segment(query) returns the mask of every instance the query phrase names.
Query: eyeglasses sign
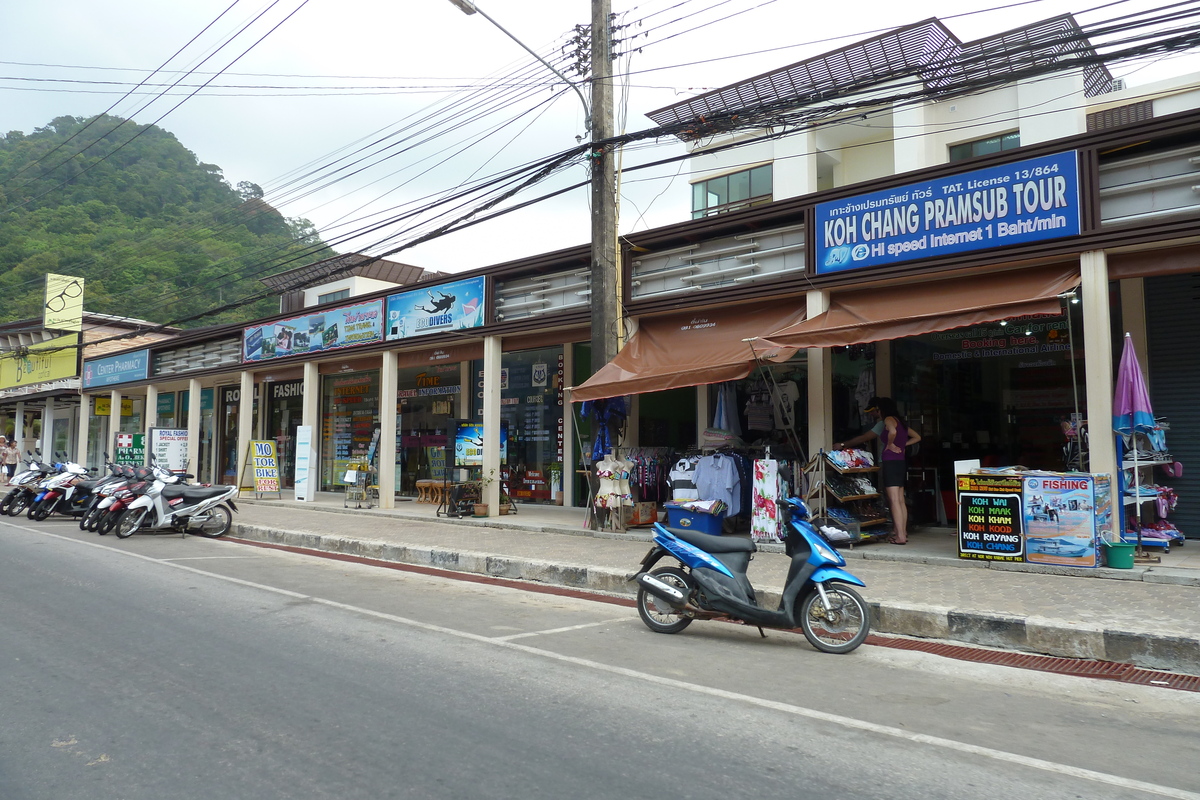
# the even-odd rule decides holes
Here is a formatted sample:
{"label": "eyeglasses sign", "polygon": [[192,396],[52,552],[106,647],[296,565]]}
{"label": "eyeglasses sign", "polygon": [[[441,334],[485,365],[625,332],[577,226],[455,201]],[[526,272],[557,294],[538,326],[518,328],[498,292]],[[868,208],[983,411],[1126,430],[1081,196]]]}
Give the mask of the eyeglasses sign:
{"label": "eyeglasses sign", "polygon": [[52,330],[67,330],[80,331],[82,326],[84,278],[52,274],[47,274],[43,318],[43,327]]}

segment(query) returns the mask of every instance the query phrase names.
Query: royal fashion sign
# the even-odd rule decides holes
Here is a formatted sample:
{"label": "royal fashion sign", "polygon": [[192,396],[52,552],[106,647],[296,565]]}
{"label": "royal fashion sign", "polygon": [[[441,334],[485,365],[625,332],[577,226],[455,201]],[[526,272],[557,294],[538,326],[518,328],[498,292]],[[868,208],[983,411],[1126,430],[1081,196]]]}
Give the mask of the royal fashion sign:
{"label": "royal fashion sign", "polygon": [[902,263],[908,261],[1078,235],[1080,231],[1078,155],[1071,151],[820,204],[816,208],[816,271],[821,274]]}

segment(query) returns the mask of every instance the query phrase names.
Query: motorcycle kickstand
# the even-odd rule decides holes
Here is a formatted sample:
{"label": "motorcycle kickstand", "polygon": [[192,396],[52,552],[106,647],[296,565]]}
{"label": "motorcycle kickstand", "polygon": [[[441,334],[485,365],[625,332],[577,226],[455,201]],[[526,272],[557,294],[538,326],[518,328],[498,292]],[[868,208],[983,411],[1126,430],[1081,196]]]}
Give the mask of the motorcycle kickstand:
{"label": "motorcycle kickstand", "polygon": [[761,638],[767,638],[763,629],[762,626],[755,626],[758,628]]}

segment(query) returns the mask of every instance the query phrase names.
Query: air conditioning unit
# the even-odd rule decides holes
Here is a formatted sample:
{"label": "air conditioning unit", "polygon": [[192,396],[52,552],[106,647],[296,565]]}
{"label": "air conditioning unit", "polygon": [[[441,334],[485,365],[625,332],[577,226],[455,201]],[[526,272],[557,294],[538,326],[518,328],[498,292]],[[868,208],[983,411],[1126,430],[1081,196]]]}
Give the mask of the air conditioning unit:
{"label": "air conditioning unit", "polygon": [[1121,78],[1111,80],[1109,91],[1114,92],[1124,90],[1126,87],[1125,79]]}

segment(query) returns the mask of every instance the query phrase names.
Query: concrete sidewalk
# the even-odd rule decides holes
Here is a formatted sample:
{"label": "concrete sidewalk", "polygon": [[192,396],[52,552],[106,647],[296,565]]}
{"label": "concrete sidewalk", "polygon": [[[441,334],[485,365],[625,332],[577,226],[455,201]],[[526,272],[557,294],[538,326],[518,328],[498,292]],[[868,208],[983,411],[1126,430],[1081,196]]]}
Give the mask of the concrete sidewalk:
{"label": "concrete sidewalk", "polygon": [[[965,561],[956,557],[957,538],[948,528],[914,532],[905,548],[878,542],[841,550],[851,571],[868,585],[862,593],[875,610],[874,631],[949,640],[1066,657],[1106,660],[1200,676],[1200,543],[1173,549],[1159,564],[1126,570],[1089,570]],[[521,505],[518,514],[481,520],[438,517],[435,506],[403,501],[395,510],[345,508],[339,495],[322,495],[315,504],[281,500],[241,500],[232,536],[310,549],[632,596],[635,588],[628,580],[649,548],[649,529],[636,529],[624,534],[596,534],[582,527],[582,509]],[[750,566],[750,580],[770,604],[777,603],[789,563],[780,546],[767,545]]]}

